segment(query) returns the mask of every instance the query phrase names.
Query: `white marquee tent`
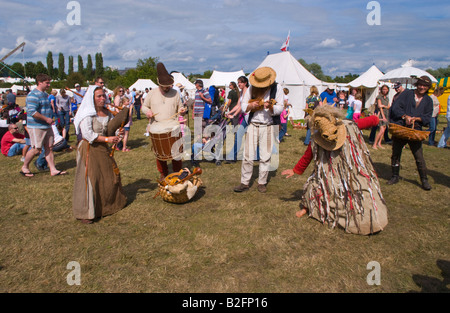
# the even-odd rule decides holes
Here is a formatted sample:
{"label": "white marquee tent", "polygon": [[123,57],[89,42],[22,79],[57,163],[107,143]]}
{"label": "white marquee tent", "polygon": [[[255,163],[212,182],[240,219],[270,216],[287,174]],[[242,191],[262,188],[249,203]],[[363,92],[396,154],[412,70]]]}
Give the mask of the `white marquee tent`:
{"label": "white marquee tent", "polygon": [[134,84],[129,87],[130,91],[134,89],[135,87],[136,91],[145,91],[145,88],[157,88],[158,86],[150,79],[138,79]]}
{"label": "white marquee tent", "polygon": [[171,74],[174,78],[174,84],[175,86],[178,82],[179,83],[185,87],[184,89],[187,90],[195,90],[195,85],[186,78],[182,73],[176,72],[172,72]]}
{"label": "white marquee tent", "polygon": [[195,92],[196,88],[194,84],[187,79],[182,73],[176,72],[172,72],[171,74],[174,78],[174,86],[175,86],[179,83],[184,86],[184,91],[186,91],[191,99],[195,98]]}
{"label": "white marquee tent", "polygon": [[[362,74],[357,78],[349,83],[348,84],[349,87],[357,88],[359,90],[364,94],[365,102],[363,107],[368,108],[375,103],[375,100],[379,93],[379,88],[384,84],[379,80],[384,74],[373,64],[367,71]],[[392,84],[388,83],[386,84],[390,87],[389,98],[391,101],[396,91],[392,88]]]}
{"label": "white marquee tent", "polygon": [[211,85],[211,81],[210,79],[202,78],[198,78],[198,80],[202,80],[204,87],[205,88],[209,88],[212,84]]}
{"label": "white marquee tent", "polygon": [[216,86],[224,86],[228,88],[230,82],[234,82],[237,83],[237,79],[241,76],[245,76],[245,74],[242,70],[233,72],[223,72],[214,70],[210,78],[209,82],[209,86],[213,85]]}
{"label": "white marquee tent", "polygon": [[347,84],[351,87],[357,88],[361,87],[370,88],[375,88],[378,86],[378,82],[380,78],[384,75],[374,64],[373,66],[369,68],[366,72],[362,74],[357,78],[349,83]]}
{"label": "white marquee tent", "polygon": [[318,79],[301,65],[292,55],[288,50],[287,52],[282,52],[268,55],[262,63],[257,68],[268,66],[275,70],[277,74],[276,81],[284,87],[289,88],[289,101],[292,106],[292,110],[289,116],[295,119],[302,119],[304,116],[305,101],[310,92],[310,86],[316,86],[321,91],[322,87],[325,83]]}

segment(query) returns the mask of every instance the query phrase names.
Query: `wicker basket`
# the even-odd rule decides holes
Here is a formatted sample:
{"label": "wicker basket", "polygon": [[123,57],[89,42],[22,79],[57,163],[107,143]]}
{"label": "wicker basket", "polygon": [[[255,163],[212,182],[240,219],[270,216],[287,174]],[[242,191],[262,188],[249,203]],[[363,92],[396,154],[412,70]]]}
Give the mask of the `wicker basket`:
{"label": "wicker basket", "polygon": [[[187,202],[190,201],[190,200],[185,189],[181,193],[177,194],[169,192],[163,185],[159,184],[160,194],[163,200],[167,202],[179,204],[182,204]],[[190,180],[195,186],[199,187],[198,188],[202,186],[202,181],[199,177],[195,176]]]}
{"label": "wicker basket", "polygon": [[412,128],[408,127],[406,127],[396,124],[390,123],[389,126],[389,133],[390,133],[395,137],[406,140],[413,141],[421,141],[426,140],[430,133],[429,131],[425,131],[417,130],[414,129],[414,123],[412,124]]}

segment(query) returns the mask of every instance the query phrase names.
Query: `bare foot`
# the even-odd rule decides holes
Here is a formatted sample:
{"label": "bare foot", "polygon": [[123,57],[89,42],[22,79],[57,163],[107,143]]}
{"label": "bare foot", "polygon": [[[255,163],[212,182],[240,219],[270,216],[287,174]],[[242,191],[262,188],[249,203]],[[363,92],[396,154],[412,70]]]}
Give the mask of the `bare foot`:
{"label": "bare foot", "polygon": [[300,218],[307,213],[307,210],[305,209],[301,209],[301,210],[296,212],[296,216],[299,218]]}
{"label": "bare foot", "polygon": [[383,146],[379,145],[378,147],[379,149],[383,149],[384,151],[385,148]]}
{"label": "bare foot", "polygon": [[372,146],[373,149],[377,150],[377,147],[376,146]]}

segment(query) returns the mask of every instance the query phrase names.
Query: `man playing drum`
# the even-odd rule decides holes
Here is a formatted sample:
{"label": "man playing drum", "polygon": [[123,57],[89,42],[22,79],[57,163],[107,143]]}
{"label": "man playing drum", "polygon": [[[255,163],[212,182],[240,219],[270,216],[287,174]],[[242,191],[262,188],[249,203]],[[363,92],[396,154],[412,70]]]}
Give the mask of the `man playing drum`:
{"label": "man playing drum", "polygon": [[158,63],[157,68],[158,82],[159,88],[155,88],[149,91],[141,108],[143,112],[150,121],[150,135],[152,139],[153,147],[156,157],[157,168],[161,175],[160,180],[164,179],[169,173],[167,163],[168,160],[172,160],[172,166],[173,172],[179,172],[182,168],[182,159],[176,160],[177,156],[167,155],[164,151],[170,151],[174,142],[174,138],[168,138],[166,142],[161,144],[169,145],[169,147],[161,147],[162,151],[159,150],[160,145],[155,142],[156,135],[152,134],[151,129],[168,129],[170,134],[174,128],[173,125],[177,123],[177,114],[184,114],[186,110],[183,106],[178,92],[172,88],[174,83],[174,78],[167,71],[163,63]]}

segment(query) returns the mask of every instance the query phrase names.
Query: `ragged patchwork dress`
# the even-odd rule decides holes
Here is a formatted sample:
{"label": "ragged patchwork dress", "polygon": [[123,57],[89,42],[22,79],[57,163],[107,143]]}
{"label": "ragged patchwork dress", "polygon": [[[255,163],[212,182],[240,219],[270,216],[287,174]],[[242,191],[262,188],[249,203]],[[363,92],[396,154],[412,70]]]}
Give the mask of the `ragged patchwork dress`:
{"label": "ragged patchwork dress", "polygon": [[314,170],[305,184],[300,206],[308,210],[310,216],[333,228],[338,225],[350,233],[364,235],[376,233],[384,229],[388,222],[387,207],[381,191],[379,181],[371,160],[369,152],[360,129],[364,128],[364,120],[360,120],[361,125],[349,120],[344,120],[347,136],[344,145],[335,151],[329,151],[324,149],[312,140],[305,153],[295,167],[294,172],[298,174],[302,174],[310,162],[314,160]]}

